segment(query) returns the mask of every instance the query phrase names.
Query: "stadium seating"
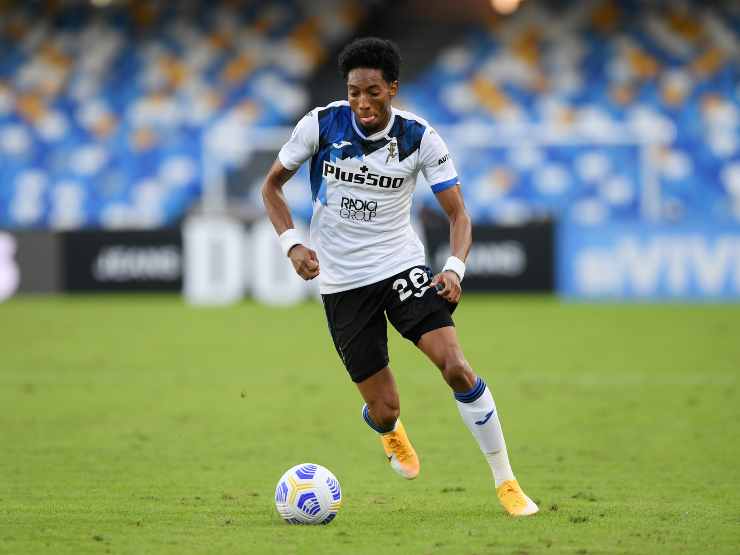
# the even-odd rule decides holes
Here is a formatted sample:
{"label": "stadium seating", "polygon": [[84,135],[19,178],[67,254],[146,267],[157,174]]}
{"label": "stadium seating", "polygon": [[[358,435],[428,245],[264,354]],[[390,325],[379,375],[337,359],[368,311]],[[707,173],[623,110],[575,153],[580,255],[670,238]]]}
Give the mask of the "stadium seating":
{"label": "stadium seating", "polygon": [[227,130],[214,136],[215,148],[227,153],[239,145],[238,129],[291,124],[307,109],[308,97],[304,79],[326,58],[328,47],[347,36],[361,18],[362,5],[354,0],[331,0],[320,14],[312,13],[310,3],[293,0],[245,2],[223,0],[215,2],[130,2],[92,10],[87,2],[0,3],[0,227],[68,229],[87,227],[118,228],[152,228],[176,223],[201,194],[203,179],[203,142],[211,129]]}
{"label": "stadium seating", "polygon": [[[445,134],[463,180],[467,204],[478,221],[515,222],[539,217],[569,217],[585,223],[645,218],[666,220],[740,220],[740,4],[732,2],[706,4],[686,1],[668,3],[610,2],[526,2],[515,16],[496,19],[474,31],[465,43],[451,46],[417,82],[403,85],[401,99],[405,107],[422,115],[438,127],[457,126],[466,132]],[[421,191],[423,202],[431,202],[428,191]]]}
{"label": "stadium seating", "polygon": [[[532,219],[569,218],[588,223],[637,219],[738,221],[740,217],[740,3],[729,1],[708,4],[686,0],[654,4],[609,0],[542,2],[527,0],[514,16],[493,18],[473,28],[464,43],[451,45],[415,82],[403,82],[398,106],[420,113],[443,132],[458,167],[470,211],[477,222],[515,223]],[[311,3],[298,0],[191,2],[134,2],[93,11],[84,3],[0,3],[0,228],[150,228],[177,223],[203,192],[206,136],[223,158],[237,160],[244,149],[238,130],[292,125],[308,107],[307,84],[332,47],[348,37],[362,16],[362,1],[332,0],[320,15],[312,13]],[[308,219],[311,211],[308,187],[291,185],[285,190],[298,216]],[[429,189],[419,184],[415,207],[436,206]]]}

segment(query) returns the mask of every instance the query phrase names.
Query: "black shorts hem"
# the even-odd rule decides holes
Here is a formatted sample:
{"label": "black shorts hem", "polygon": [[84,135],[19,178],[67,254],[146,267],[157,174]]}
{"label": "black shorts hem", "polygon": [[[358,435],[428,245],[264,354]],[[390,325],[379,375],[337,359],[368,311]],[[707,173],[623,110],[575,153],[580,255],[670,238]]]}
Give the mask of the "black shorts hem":
{"label": "black shorts hem", "polygon": [[450,315],[449,311],[442,309],[434,312],[425,317],[425,318],[402,336],[416,345],[424,334],[431,331],[445,327],[454,326],[454,323]]}
{"label": "black shorts hem", "polygon": [[358,383],[362,382],[376,374],[388,366],[389,361],[387,359],[383,365],[373,370],[367,371],[358,372],[354,370],[348,370],[349,375],[354,383]]}

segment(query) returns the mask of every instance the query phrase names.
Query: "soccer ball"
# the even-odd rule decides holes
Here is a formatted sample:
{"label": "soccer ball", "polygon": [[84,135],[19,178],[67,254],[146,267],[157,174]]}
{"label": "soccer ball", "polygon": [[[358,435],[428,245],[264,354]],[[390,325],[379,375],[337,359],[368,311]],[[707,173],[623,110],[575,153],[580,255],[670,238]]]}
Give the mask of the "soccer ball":
{"label": "soccer ball", "polygon": [[320,465],[307,463],[294,466],[284,473],[278,482],[275,494],[276,509],[282,518],[287,522],[293,524],[328,524],[334,519],[341,505],[342,497],[339,481],[329,470]]}

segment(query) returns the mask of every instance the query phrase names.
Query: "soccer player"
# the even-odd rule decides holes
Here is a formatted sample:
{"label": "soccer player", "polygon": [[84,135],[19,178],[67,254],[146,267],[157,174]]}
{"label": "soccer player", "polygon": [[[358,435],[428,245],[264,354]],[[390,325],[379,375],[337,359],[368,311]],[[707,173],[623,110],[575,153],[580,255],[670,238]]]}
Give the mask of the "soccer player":
{"label": "soccer player", "polygon": [[[463,354],[451,316],[460,299],[466,259],[471,245],[471,222],[465,207],[456,170],[442,139],[424,119],[391,106],[399,88],[400,53],[393,42],[376,38],[361,38],[347,45],[339,55],[339,67],[347,85],[348,99],[313,109],[301,119],[267,175],[262,191],[265,208],[278,234],[282,248],[299,275],[307,281],[318,277],[328,325],[336,350],[365,402],[362,412],[365,422],[378,433],[391,467],[404,478],[414,479],[420,471],[419,459],[400,420],[399,394],[389,365],[386,316],[399,333],[418,347],[439,369],[452,390],[461,417],[474,436],[491,467],[499,501],[512,516],[536,514],[538,506],[521,490],[511,468],[493,396],[483,379],[475,374]],[[423,246],[410,225],[412,194],[420,170],[449,219],[452,255],[436,276],[426,265]],[[313,205],[309,242],[298,234],[281,188],[308,158]]]}

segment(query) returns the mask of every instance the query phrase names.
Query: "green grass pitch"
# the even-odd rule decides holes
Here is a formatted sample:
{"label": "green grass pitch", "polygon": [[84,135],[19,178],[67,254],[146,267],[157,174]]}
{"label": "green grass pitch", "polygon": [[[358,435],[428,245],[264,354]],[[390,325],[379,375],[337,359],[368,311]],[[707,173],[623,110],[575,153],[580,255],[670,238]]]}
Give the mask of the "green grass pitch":
{"label": "green grass pitch", "polygon": [[[378,440],[360,418],[361,401],[333,350],[320,305],[312,302],[290,309],[272,309],[248,302],[229,308],[196,309],[174,296],[22,297],[0,305],[0,553],[139,554],[189,553],[330,554],[740,553],[740,306],[565,304],[548,297],[468,296],[455,316],[469,363],[488,381],[498,405],[515,472],[527,493],[540,504],[541,514],[529,519],[509,519],[498,505],[488,467],[460,418],[448,389],[436,371],[416,350],[391,331],[391,363],[400,387],[403,419],[422,461],[420,478],[404,482],[389,469]],[[284,525],[273,508],[274,487],[283,470],[303,461],[326,465],[341,481],[345,502],[335,521],[325,528]]]}

